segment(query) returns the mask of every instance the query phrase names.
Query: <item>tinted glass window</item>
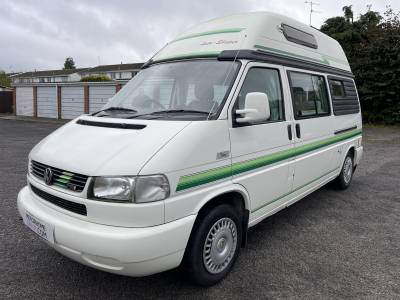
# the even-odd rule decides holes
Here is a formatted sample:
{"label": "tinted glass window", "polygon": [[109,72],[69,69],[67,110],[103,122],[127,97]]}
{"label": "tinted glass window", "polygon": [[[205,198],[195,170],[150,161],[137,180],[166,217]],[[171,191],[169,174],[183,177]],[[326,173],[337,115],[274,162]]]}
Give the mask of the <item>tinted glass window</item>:
{"label": "tinted glass window", "polygon": [[312,117],[329,114],[330,110],[324,78],[322,76],[302,73],[294,72],[289,72],[289,75],[291,83],[292,98],[295,116],[297,118],[303,118]]}
{"label": "tinted glass window", "polygon": [[271,115],[269,121],[279,121],[284,120],[284,103],[282,94],[281,87],[280,79],[278,70],[273,69],[261,68],[251,68],[248,73],[240,91],[238,101],[238,108],[243,110],[245,103],[245,99],[247,94],[253,92],[261,92],[267,94],[269,100],[270,110]]}
{"label": "tinted glass window", "polygon": [[[168,119],[191,119],[195,120],[204,119],[209,119],[216,115],[222,105],[240,66],[238,62],[210,60],[194,60],[190,61],[175,62],[153,65],[141,71],[135,76],[130,81],[122,90],[112,97],[104,108],[124,108],[125,111],[118,110],[114,113],[117,117],[140,118],[159,118],[164,117]],[[101,113],[110,115],[114,112],[111,110]]]}
{"label": "tinted glass window", "polygon": [[345,93],[344,89],[343,82],[338,80],[332,80],[328,81],[330,82],[332,90],[332,96],[337,97],[345,97]]}
{"label": "tinted glass window", "polygon": [[316,49],[317,48],[318,48],[317,42],[314,36],[313,35],[295,28],[285,24],[282,24],[282,28],[284,35],[286,39],[292,42],[299,44]]}

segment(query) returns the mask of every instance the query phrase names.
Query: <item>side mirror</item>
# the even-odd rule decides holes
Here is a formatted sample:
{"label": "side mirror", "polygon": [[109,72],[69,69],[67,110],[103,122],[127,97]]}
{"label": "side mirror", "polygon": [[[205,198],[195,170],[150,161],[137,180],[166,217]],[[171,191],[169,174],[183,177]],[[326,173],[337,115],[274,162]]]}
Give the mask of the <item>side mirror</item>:
{"label": "side mirror", "polygon": [[241,123],[250,123],[266,121],[270,118],[270,109],[269,105],[268,96],[264,93],[257,92],[247,93],[245,100],[245,105],[244,109],[236,110],[236,114],[243,117],[236,117],[236,122]]}

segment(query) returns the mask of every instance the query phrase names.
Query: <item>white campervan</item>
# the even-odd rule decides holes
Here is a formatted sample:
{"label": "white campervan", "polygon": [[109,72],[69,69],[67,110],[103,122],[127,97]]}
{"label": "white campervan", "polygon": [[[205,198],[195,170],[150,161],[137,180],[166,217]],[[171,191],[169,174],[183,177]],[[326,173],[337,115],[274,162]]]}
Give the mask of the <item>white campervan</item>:
{"label": "white campervan", "polygon": [[353,76],[342,48],[336,41],[315,29],[283,16],[263,12],[235,15],[210,21],[199,25],[169,43],[144,65],[143,69],[100,111],[90,115],[83,115],[61,127],[36,145],[29,155],[28,185],[18,194],[18,209],[26,225],[40,236],[52,247],[69,258],[100,270],[132,276],[144,276],[182,265],[195,282],[210,286],[225,277],[232,267],[241,247],[245,246],[248,228],[309,194],[332,180],[343,190],[348,187],[363,151],[361,134],[362,126],[359,102]]}

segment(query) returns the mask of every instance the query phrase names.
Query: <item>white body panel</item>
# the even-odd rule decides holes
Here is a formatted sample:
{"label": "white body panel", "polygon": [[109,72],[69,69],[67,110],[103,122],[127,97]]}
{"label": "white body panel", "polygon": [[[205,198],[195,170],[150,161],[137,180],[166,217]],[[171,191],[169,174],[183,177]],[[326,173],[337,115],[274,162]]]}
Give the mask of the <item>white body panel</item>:
{"label": "white body panel", "polygon": [[37,90],[37,111],[38,117],[54,118],[58,118],[57,101],[57,88],[55,87],[38,87]]}
{"label": "white body panel", "polygon": [[[352,150],[355,165],[359,164],[363,151],[361,144],[361,112],[338,116],[333,113],[333,103],[328,84],[328,73],[290,68],[283,64],[270,64],[242,59],[239,71],[217,120],[186,121],[171,119],[122,119],[107,117],[79,116],[81,120],[122,125],[126,128],[115,128],[98,124],[84,125],[73,120],[57,130],[40,142],[30,153],[30,159],[55,168],[89,176],[83,192],[76,192],[54,185],[46,186],[42,180],[28,173],[29,187],[23,188],[18,197],[18,209],[23,218],[28,214],[54,228],[54,243],[49,244],[63,254],[79,262],[102,270],[125,275],[142,276],[174,268],[180,264],[198,212],[210,201],[228,192],[234,193],[243,199],[244,208],[249,212],[249,226],[253,226],[268,216],[292,204],[338,176],[347,153]],[[329,65],[349,71],[347,61],[341,48],[336,42],[316,30],[284,17],[271,14],[258,13],[229,17],[202,24],[171,43],[155,56],[154,61],[190,54],[196,50],[217,51],[233,49],[253,49],[255,44],[273,46],[290,56],[295,52],[313,60],[327,60]],[[279,76],[283,105],[282,117],[262,123],[238,125],[235,121],[237,104],[242,86],[252,68],[274,69]],[[92,176],[137,176],[163,174],[168,179],[170,194],[165,200],[145,203],[120,203],[90,199]],[[328,96],[330,112],[323,116],[296,119],[288,70],[322,76]],[[275,27],[282,23],[288,23],[315,34],[320,46],[317,50],[291,44],[282,39],[282,34]],[[71,86],[62,90],[63,117],[75,117],[83,113],[83,88]],[[32,192],[32,187],[69,202],[86,206],[87,215],[80,215],[46,201]],[[112,96],[114,87],[98,88],[91,86],[90,91],[90,111],[98,110],[108,95]],[[17,97],[27,96],[33,89],[17,92]],[[145,127],[132,129],[125,126],[135,124]],[[300,128],[300,137],[296,133],[295,126]],[[30,112],[20,107],[18,111]],[[221,33],[221,29],[232,29]]]}
{"label": "white body panel", "polygon": [[[252,49],[277,54],[284,54],[291,57],[305,59],[311,62],[316,62],[349,71],[351,70],[346,57],[341,47],[337,41],[322,33],[318,30],[285,16],[267,12],[258,12],[256,13],[234,15],[209,21],[198,25],[186,32],[170,43],[155,56],[154,60],[162,60],[174,57],[181,57],[190,56],[197,53],[200,54],[212,53],[217,54],[224,50]],[[279,29],[282,24],[286,24],[308,33],[314,35],[318,44],[318,49],[314,49],[301,45],[289,42],[283,35]]]}
{"label": "white body panel", "polygon": [[16,112],[17,116],[33,116],[33,88],[31,87],[21,87],[16,90]]}

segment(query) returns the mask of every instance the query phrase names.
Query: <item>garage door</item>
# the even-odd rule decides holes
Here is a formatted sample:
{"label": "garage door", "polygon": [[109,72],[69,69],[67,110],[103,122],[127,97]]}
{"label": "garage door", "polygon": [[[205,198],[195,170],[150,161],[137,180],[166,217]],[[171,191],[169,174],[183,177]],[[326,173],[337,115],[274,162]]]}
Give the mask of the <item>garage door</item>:
{"label": "garage door", "polygon": [[110,98],[115,95],[116,87],[114,86],[90,86],[89,95],[89,112],[92,113],[98,111],[107,103],[109,98]]}
{"label": "garage door", "polygon": [[31,87],[17,87],[16,90],[16,114],[20,116],[33,116],[33,88]]}
{"label": "garage door", "polygon": [[56,118],[58,117],[57,106],[57,87],[53,86],[55,87],[38,87],[37,90],[37,105],[38,105],[37,109],[38,117]]}
{"label": "garage door", "polygon": [[61,117],[64,119],[72,119],[84,113],[84,88],[75,86],[63,86],[61,90]]}

